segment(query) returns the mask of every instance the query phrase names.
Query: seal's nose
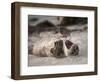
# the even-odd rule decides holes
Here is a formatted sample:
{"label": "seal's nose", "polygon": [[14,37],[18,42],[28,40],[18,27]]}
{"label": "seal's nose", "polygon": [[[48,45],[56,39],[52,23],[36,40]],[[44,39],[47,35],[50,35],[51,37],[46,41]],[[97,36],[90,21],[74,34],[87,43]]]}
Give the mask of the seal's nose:
{"label": "seal's nose", "polygon": [[71,50],[71,55],[78,55],[79,53],[79,49],[78,45],[74,44]]}

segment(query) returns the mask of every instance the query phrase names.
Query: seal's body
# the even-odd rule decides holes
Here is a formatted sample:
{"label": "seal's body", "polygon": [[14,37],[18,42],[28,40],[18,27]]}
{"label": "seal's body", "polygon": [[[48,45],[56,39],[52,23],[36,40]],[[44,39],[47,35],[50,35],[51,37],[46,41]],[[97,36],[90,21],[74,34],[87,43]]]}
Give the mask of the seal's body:
{"label": "seal's body", "polygon": [[41,42],[37,44],[39,45],[34,45],[33,48],[32,53],[33,51],[33,55],[45,57],[50,57],[48,56],[63,58],[61,57],[66,57],[70,55],[78,55],[79,53],[79,48],[77,44],[75,44],[69,40],[63,39],[53,39],[51,40],[47,41],[49,40],[41,41],[39,41]]}

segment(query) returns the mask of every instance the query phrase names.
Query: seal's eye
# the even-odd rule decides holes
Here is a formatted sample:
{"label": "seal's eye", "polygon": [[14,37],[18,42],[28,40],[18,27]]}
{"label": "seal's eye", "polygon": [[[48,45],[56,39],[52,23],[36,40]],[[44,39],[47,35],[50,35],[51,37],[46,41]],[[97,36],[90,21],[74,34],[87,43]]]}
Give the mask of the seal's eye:
{"label": "seal's eye", "polygon": [[70,49],[73,44],[71,41],[67,40],[65,42],[67,48]]}

